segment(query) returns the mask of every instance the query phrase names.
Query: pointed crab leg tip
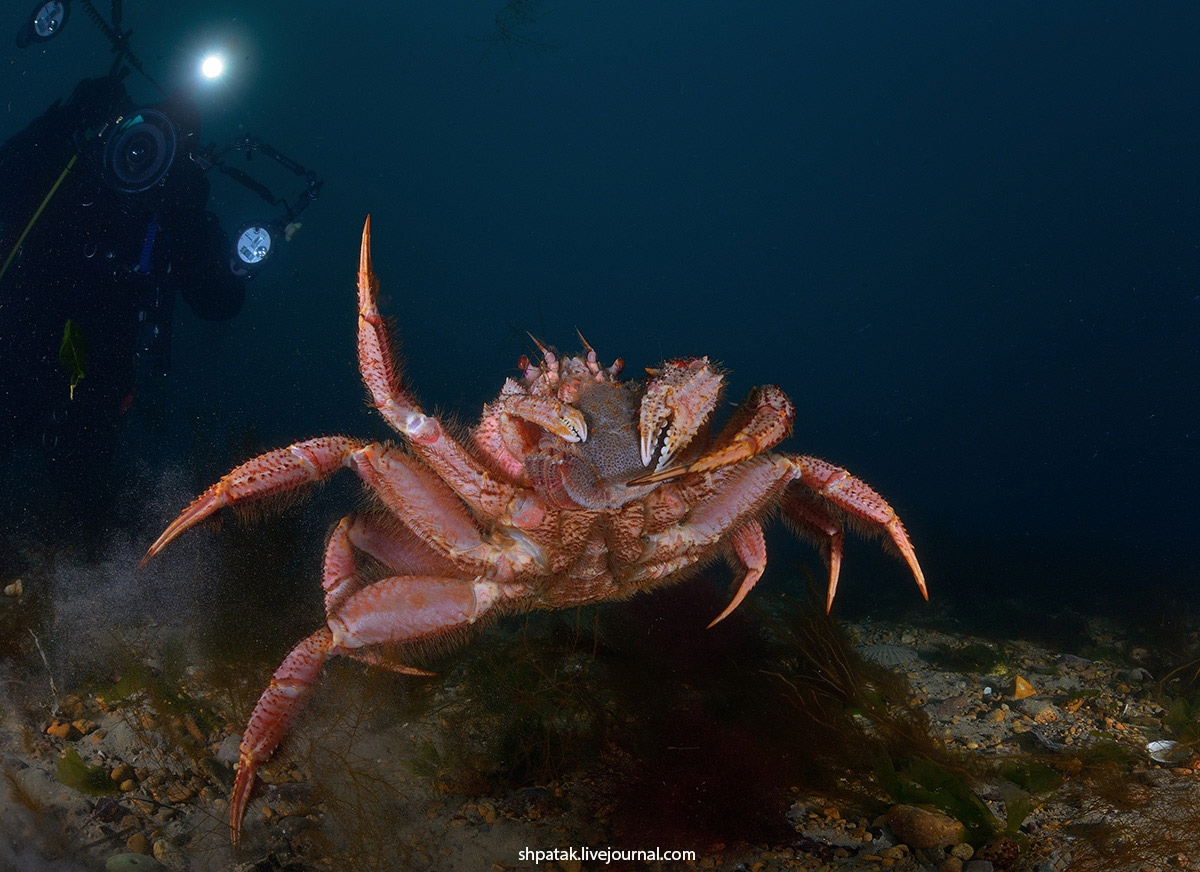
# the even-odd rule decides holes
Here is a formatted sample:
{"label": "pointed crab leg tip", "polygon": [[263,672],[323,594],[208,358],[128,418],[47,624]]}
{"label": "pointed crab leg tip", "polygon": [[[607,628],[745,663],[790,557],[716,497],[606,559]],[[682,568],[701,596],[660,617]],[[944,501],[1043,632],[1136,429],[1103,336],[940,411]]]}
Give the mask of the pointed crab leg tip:
{"label": "pointed crab leg tip", "polygon": [[924,599],[927,601],[929,600],[929,594],[924,576],[919,566],[916,562],[914,557],[910,565],[917,585]]}
{"label": "pointed crab leg tip", "polygon": [[370,247],[371,243],[370,222],[369,216],[364,226],[360,249],[360,268],[366,268],[370,266],[371,256]]}
{"label": "pointed crab leg tip", "polygon": [[739,598],[732,602],[715,618],[706,626],[706,630],[711,629],[731,614],[740,602],[740,598]]}

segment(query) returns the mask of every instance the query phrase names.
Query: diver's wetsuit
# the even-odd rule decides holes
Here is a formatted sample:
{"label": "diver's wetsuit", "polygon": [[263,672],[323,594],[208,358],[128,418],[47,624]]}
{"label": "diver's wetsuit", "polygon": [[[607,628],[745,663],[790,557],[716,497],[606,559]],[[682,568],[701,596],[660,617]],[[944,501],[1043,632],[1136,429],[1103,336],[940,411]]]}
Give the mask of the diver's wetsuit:
{"label": "diver's wetsuit", "polygon": [[[16,493],[3,482],[22,479],[14,464],[46,463],[46,485],[61,494],[63,510],[87,515],[96,511],[112,488],[107,476],[121,416],[133,394],[139,344],[139,313],[159,305],[164,334],[149,365],[165,369],[174,293],[179,292],[199,317],[218,321],[236,315],[244,300],[244,282],[227,269],[229,244],[214,215],[206,211],[210,188],[199,167],[189,159],[183,137],[171,169],[162,183],[137,195],[119,192],[102,178],[99,150],[86,144],[84,134],[130,106],[121,82],[105,78],[82,81],[66,104],[56,104],[0,148],[0,262],[7,257],[25,226],[72,157],[79,155],[0,279],[0,521],[30,495]],[[67,319],[79,326],[88,346],[84,374],[70,400],[70,375],[58,359]],[[194,106],[178,97],[153,107],[197,131]]]}

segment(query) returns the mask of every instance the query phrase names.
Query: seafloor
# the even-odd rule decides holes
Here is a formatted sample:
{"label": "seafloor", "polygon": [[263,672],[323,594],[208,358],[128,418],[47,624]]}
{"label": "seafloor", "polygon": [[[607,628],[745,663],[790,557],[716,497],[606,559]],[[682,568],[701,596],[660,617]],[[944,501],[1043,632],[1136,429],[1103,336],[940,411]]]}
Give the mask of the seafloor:
{"label": "seafloor", "polygon": [[[249,652],[214,643],[202,626],[139,614],[129,623],[101,608],[63,610],[61,558],[28,545],[19,569],[1,579],[0,630],[4,703],[0,737],[0,870],[326,870],[651,869],[774,870],[1162,870],[1200,867],[1195,835],[1200,819],[1200,760],[1187,749],[1200,734],[1194,666],[1184,669],[1198,635],[1180,614],[1171,630],[1140,638],[1137,628],[1068,611],[1054,617],[1063,631],[1056,643],[982,637],[962,631],[948,606],[925,608],[891,620],[835,621],[791,598],[766,590],[712,632],[702,629],[721,599],[711,579],[602,608],[506,619],[462,647],[431,659],[437,678],[420,680],[335,661],[284,750],[264,769],[237,853],[228,845],[228,803],[241,727],[281,651]],[[692,861],[580,859],[582,848],[695,852]],[[1179,742],[1159,763],[1146,748],[1155,739]],[[535,863],[527,852],[559,849],[559,859]]]}

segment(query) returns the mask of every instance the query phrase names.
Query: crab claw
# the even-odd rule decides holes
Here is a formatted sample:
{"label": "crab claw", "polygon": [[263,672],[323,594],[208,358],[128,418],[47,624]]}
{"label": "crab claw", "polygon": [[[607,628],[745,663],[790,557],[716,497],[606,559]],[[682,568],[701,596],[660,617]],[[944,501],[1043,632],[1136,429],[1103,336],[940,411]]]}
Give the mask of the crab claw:
{"label": "crab claw", "polygon": [[586,421],[581,412],[553,397],[512,394],[501,398],[505,413],[537,425],[567,442],[579,442],[587,440],[588,433]]}
{"label": "crab claw", "polygon": [[672,361],[665,363],[650,382],[641,403],[639,418],[640,453],[643,466],[662,470],[691,441],[714,408],[722,385],[723,377],[711,367],[707,357]]}

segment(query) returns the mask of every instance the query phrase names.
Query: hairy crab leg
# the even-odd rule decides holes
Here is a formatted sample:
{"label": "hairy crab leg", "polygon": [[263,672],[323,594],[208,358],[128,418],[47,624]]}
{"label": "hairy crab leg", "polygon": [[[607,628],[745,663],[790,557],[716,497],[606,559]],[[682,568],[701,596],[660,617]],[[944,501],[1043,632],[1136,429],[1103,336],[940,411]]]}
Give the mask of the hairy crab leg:
{"label": "hairy crab leg", "polygon": [[394,522],[383,526],[372,516],[356,513],[343,518],[330,535],[326,546],[322,575],[322,586],[325,593],[325,610],[327,615],[333,614],[347,598],[366,584],[360,576],[354,553],[356,549],[373,557],[397,575],[449,576],[456,570],[452,562],[438,554],[409,529]]}
{"label": "hairy crab leg", "polygon": [[772,384],[758,388],[723,433],[714,441],[714,449],[686,465],[668,467],[639,476],[628,482],[631,487],[656,483],[735,464],[764,452],[780,442],[789,434],[794,417],[794,407],[782,390]]}
{"label": "hairy crab leg", "polygon": [[[632,575],[632,581],[663,578],[695,561],[695,552],[713,545],[732,532],[730,543],[750,571],[754,566],[754,552],[743,525],[765,504],[778,496],[781,488],[788,488],[782,501],[785,514],[805,533],[821,534],[820,544],[829,551],[830,579],[827,608],[832,602],[841,565],[843,534],[839,518],[830,513],[838,509],[866,530],[885,530],[908,564],[925,599],[929,595],[915,552],[901,523],[888,503],[871,487],[842,468],[813,457],[762,454],[744,461],[740,466],[711,472],[718,480],[708,483],[706,475],[687,479],[675,486],[696,492],[687,498],[693,507],[685,520],[645,537],[647,543],[642,563]],[[747,576],[734,599],[745,595]],[[804,491],[795,494],[789,489],[803,486]]]}
{"label": "hairy crab leg", "polygon": [[390,334],[377,306],[378,283],[372,268],[370,248],[370,219],[368,215],[363,229],[358,276],[358,351],[360,370],[375,407],[389,424],[405,437],[412,449],[473,509],[488,517],[496,517],[505,511],[522,489],[510,483],[498,481],[483,465],[452,438],[435,418],[424,414],[414,397],[403,387],[391,348]]}
{"label": "hairy crab leg", "polygon": [[272,675],[269,685],[257,702],[240,743],[238,769],[230,800],[231,840],[236,848],[240,840],[241,824],[257,769],[268,760],[309,697],[332,645],[332,631],[326,626],[305,639],[292,650]]}
{"label": "hairy crab leg", "polygon": [[[418,576],[399,576],[383,579],[352,594],[329,619],[327,626],[307,637],[287,655],[256,703],[240,744],[239,763],[230,803],[231,836],[235,847],[240,840],[241,826],[257,770],[269,760],[309,698],[325,661],[329,656],[344,655],[374,663],[382,662],[369,648],[383,644],[408,643],[433,638],[460,627],[471,625],[502,601],[522,594],[523,588],[508,589],[494,582]],[[397,671],[414,672],[405,666]]]}
{"label": "hairy crab leg", "polygon": [[781,504],[785,520],[790,521],[797,535],[811,539],[819,548],[828,566],[829,580],[827,595],[827,613],[831,610],[837,587],[844,547],[844,531],[841,522],[828,511],[814,494],[800,489],[789,489]]}
{"label": "hairy crab leg", "polygon": [[678,569],[695,562],[695,554],[702,549],[716,545],[722,538],[746,524],[752,516],[784,487],[790,478],[791,470],[777,455],[763,455],[746,461],[742,466],[717,473],[721,478],[715,489],[697,499],[689,513],[678,523],[646,537],[646,544],[641,562],[632,574],[633,580],[645,580],[665,577]]}
{"label": "hairy crab leg", "polygon": [[[816,457],[799,455],[783,457],[792,467],[795,480],[829,502],[834,507],[844,511],[849,519],[860,522],[868,529],[881,529],[887,533],[908,565],[924,598],[928,601],[928,593],[923,574],[913,548],[901,521],[887,501],[866,483],[840,467]],[[836,587],[836,575],[831,582]]]}
{"label": "hairy crab leg", "polygon": [[346,465],[354,452],[362,447],[360,442],[345,437],[331,436],[307,440],[259,456],[235,468],[197,498],[167,528],[151,546],[139,565],[144,564],[181,533],[225,506],[282,493],[321,480]]}
{"label": "hairy crab leg", "polygon": [[765,542],[761,525],[756,521],[748,521],[734,531],[730,540],[734,555],[745,569],[745,573],[732,600],[725,608],[706,628],[710,629],[725,618],[737,608],[765,571],[767,555]]}

